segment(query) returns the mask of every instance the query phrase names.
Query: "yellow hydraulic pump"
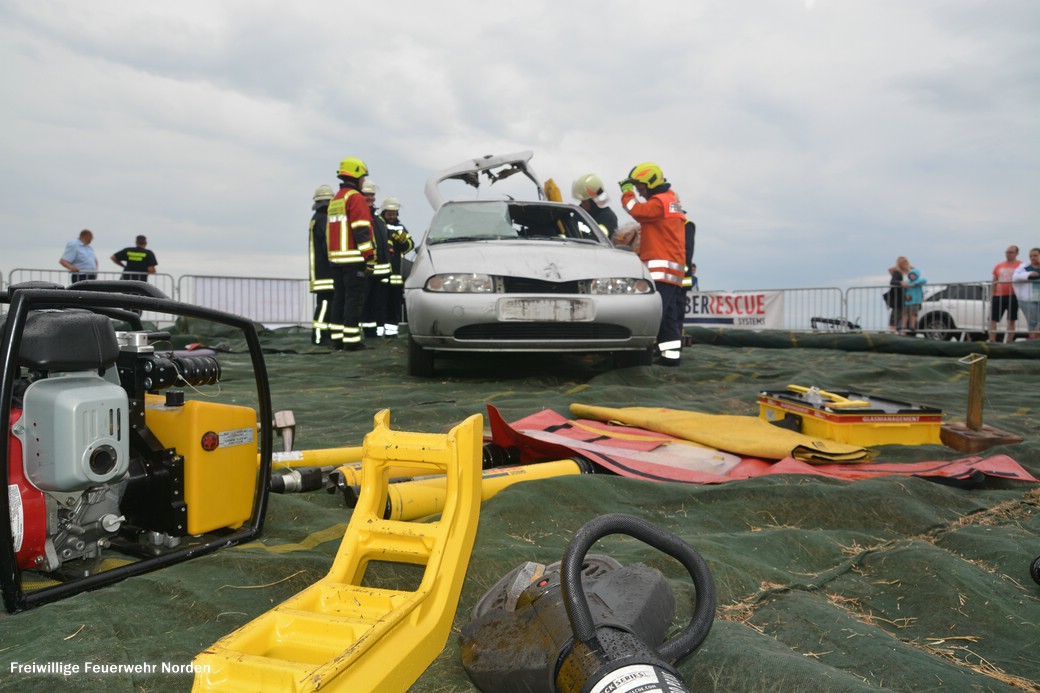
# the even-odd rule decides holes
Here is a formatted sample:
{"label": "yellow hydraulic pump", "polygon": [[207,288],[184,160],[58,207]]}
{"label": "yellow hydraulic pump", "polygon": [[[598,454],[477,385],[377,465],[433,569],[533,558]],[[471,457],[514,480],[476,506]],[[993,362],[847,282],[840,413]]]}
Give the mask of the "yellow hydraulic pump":
{"label": "yellow hydraulic pump", "polygon": [[[482,417],[474,414],[445,435],[390,431],[388,409],[376,414],[374,430],[364,438],[362,491],[328,576],[217,642],[195,658],[194,691],[250,692],[261,691],[307,692],[316,691],[404,693],[442,650],[451,627],[476,532],[481,496]],[[446,474],[446,498],[439,520],[425,523],[384,520],[391,466],[423,469],[426,474]],[[426,566],[423,576],[414,592],[361,586],[369,561],[408,563]]]}

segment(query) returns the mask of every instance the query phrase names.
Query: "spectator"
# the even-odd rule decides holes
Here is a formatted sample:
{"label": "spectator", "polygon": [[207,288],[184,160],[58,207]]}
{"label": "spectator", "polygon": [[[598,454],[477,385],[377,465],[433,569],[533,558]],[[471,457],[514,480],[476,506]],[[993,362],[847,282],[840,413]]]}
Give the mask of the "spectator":
{"label": "spectator", "polygon": [[912,268],[906,256],[900,256],[893,267],[888,268],[890,276],[890,289],[884,295],[884,300],[891,310],[889,318],[889,332],[895,333],[902,328],[905,299],[905,294],[903,290],[903,282],[905,274]]}
{"label": "spectator", "polygon": [[1008,315],[1007,324],[1008,328],[1004,341],[1014,341],[1018,308],[1018,301],[1012,287],[1012,280],[1014,272],[1022,263],[1017,258],[1020,249],[1014,245],[1010,245],[1005,252],[1005,261],[996,265],[993,270],[993,287],[991,303],[991,320],[988,341],[996,343],[997,325],[1006,311]]}
{"label": "spectator", "polygon": [[1027,321],[1030,340],[1040,339],[1040,248],[1032,248],[1029,252],[1029,264],[1018,267],[1012,275],[1014,289],[1018,302]]}
{"label": "spectator", "polygon": [[123,268],[121,279],[128,280],[148,281],[148,274],[155,273],[157,264],[156,258],[153,252],[146,248],[148,239],[143,235],[138,235],[135,240],[136,246],[125,248],[110,256],[113,262]]}
{"label": "spectator", "polygon": [[93,237],[92,231],[84,228],[79,234],[78,238],[74,239],[66,244],[62,255],[59,261],[61,265],[70,271],[70,283],[75,283],[79,281],[95,279],[97,275],[97,262],[94,250],[90,247]]}
{"label": "spectator", "polygon": [[911,267],[907,272],[902,284],[905,289],[903,320],[903,334],[916,335],[917,323],[917,318],[923,299],[923,287],[927,282],[918,269]]}

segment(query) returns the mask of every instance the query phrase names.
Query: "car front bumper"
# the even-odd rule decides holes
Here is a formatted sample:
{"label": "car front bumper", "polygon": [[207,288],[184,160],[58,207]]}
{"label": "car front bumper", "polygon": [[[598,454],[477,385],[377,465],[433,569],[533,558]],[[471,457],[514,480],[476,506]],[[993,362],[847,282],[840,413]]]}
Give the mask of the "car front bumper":
{"label": "car front bumper", "polygon": [[574,352],[640,350],[654,346],[660,322],[661,308],[659,295],[593,295],[567,296],[536,294],[449,294],[410,289],[405,292],[409,331],[412,339],[421,347],[440,350],[487,351]]}

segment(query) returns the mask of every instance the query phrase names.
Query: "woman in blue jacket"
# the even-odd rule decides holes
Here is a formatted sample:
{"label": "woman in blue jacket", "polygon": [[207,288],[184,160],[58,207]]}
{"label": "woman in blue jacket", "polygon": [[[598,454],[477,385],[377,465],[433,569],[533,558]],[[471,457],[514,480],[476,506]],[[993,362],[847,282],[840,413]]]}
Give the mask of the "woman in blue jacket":
{"label": "woman in blue jacket", "polygon": [[903,334],[915,334],[917,327],[917,318],[923,299],[923,286],[928,282],[917,268],[911,268],[907,273],[902,283],[904,290]]}

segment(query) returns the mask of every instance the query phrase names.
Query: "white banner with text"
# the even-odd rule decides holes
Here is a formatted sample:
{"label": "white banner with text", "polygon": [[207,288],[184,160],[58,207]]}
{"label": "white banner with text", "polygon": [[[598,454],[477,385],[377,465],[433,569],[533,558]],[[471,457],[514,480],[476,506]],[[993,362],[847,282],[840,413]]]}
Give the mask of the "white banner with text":
{"label": "white banner with text", "polygon": [[780,291],[747,292],[737,293],[707,292],[689,291],[687,295],[684,324],[689,325],[717,328],[721,327],[743,329],[782,329],[784,322],[784,294]]}

